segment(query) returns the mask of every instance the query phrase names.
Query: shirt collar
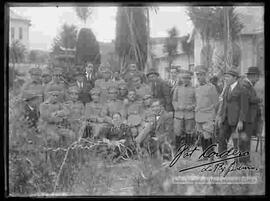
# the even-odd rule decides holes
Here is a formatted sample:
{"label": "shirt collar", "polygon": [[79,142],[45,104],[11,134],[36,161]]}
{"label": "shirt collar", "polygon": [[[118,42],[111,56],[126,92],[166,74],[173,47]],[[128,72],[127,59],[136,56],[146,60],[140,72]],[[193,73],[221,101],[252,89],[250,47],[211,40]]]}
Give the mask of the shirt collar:
{"label": "shirt collar", "polygon": [[237,84],[238,82],[239,81],[235,81],[234,83],[230,85],[231,90],[233,90]]}

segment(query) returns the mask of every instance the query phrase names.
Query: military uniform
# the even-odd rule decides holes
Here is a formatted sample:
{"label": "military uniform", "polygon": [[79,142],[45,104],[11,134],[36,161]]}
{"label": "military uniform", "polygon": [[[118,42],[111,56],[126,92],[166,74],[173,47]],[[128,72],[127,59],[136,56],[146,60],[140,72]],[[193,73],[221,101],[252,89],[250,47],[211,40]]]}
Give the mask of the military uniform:
{"label": "military uniform", "polygon": [[[29,97],[36,96],[35,101],[35,105],[37,106],[37,110],[38,109],[41,102],[43,102],[44,98],[44,87],[43,87],[41,79],[36,79],[38,80],[31,80],[23,85],[21,92],[21,99],[24,100],[28,98]],[[41,76],[42,71],[41,70],[40,68],[31,68],[29,71],[30,74],[36,76]]]}
{"label": "military uniform", "polygon": [[47,144],[50,147],[67,147],[75,138],[74,134],[72,133],[70,129],[70,125],[68,123],[67,118],[69,114],[69,110],[63,106],[63,102],[62,101],[61,102],[59,97],[57,97],[57,100],[51,100],[55,97],[52,96],[62,96],[63,92],[58,91],[58,88],[50,88],[52,89],[48,92],[49,98],[45,102],[40,105],[40,125],[41,129],[43,129],[46,134]]}
{"label": "military uniform", "polygon": [[[104,103],[97,102],[96,103],[94,99],[92,102],[86,104],[85,109],[85,115],[84,113],[85,118],[88,123],[86,130],[83,136],[84,137],[91,137],[89,138],[96,137],[97,137],[102,134],[101,133],[102,129],[107,126],[107,123],[105,122],[104,107]],[[91,96],[96,95],[100,96],[101,92],[102,91],[98,88],[93,88],[91,92]]]}
{"label": "military uniform", "polygon": [[[191,86],[191,82],[189,84],[185,86],[184,84],[180,86],[177,86],[174,91],[173,96],[172,105],[173,103],[175,113],[174,114],[174,134],[176,138],[176,146],[179,146],[181,140],[185,138],[185,142],[189,144],[192,143],[192,135],[194,134],[195,122],[194,117],[195,119],[195,108],[196,104],[195,93],[195,88]],[[182,79],[191,79],[191,77],[189,73],[185,73],[182,75]]]}
{"label": "military uniform", "polygon": [[[68,100],[64,102],[63,106],[68,110],[69,110],[69,115],[67,116],[69,124],[70,124],[71,128],[71,129],[74,133],[77,140],[79,137],[79,132],[82,125],[82,121],[84,117],[84,108],[85,110],[84,104],[77,100],[72,100],[72,99],[68,97]],[[76,86],[72,86],[68,89],[68,93],[77,93],[78,95],[79,90]]]}
{"label": "military uniform", "polygon": [[[56,81],[54,79],[45,86],[44,92],[45,100],[48,98],[48,92],[52,90],[52,89],[56,89],[60,91],[63,91],[65,95],[66,91],[66,85],[64,81],[59,79],[60,80]],[[53,72],[53,76],[61,76],[63,72],[62,69],[57,67],[58,68],[54,68]]]}
{"label": "military uniform", "polygon": [[[102,78],[103,79],[97,79],[95,82],[95,87],[99,88],[101,91],[100,98],[100,102],[102,103],[106,103],[106,99],[107,100],[109,99],[108,94],[108,89],[112,86],[113,86],[117,87],[117,83],[115,82],[111,79],[106,80]],[[101,72],[104,73],[109,72],[111,73],[110,69],[107,67],[105,67],[101,69]]]}
{"label": "military uniform", "polygon": [[122,101],[127,98],[128,89],[127,87],[127,83],[125,81],[121,80],[120,83],[119,81],[117,86],[119,90],[118,99]]}
{"label": "military uniform", "polygon": [[46,86],[50,81],[51,83],[52,78],[50,70],[47,68],[45,68],[42,73],[42,80],[43,86]]}

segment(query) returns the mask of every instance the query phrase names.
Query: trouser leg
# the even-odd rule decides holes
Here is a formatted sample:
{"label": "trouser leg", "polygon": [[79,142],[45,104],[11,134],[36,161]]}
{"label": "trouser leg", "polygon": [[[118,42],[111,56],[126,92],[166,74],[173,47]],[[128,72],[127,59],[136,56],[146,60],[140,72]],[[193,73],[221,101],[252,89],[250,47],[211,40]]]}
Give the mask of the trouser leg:
{"label": "trouser leg", "polygon": [[230,125],[229,127],[228,123],[226,119],[221,126],[219,132],[219,136],[218,153],[220,154],[226,151],[227,149],[227,147],[228,141],[232,133],[233,128]]}

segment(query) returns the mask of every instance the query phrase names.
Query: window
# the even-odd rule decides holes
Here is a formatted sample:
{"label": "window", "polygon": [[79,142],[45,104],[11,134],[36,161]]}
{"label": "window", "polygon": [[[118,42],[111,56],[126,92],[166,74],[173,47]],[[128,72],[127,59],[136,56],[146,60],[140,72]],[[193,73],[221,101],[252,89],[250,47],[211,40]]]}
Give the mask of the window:
{"label": "window", "polygon": [[14,27],[11,27],[11,39],[14,39],[15,33]]}
{"label": "window", "polygon": [[19,39],[23,39],[23,31],[21,26],[19,29]]}

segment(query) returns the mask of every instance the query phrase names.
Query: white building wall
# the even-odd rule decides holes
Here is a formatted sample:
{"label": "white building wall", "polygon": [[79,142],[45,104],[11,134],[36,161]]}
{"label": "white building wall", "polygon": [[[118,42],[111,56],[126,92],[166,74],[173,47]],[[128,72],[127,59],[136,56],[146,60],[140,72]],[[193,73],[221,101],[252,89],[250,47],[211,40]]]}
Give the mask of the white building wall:
{"label": "white building wall", "polygon": [[[9,34],[10,42],[14,41],[12,40],[17,40],[21,41],[24,46],[25,46],[28,51],[29,49],[29,24],[27,22],[19,20],[15,20],[11,19],[10,21]],[[21,40],[19,37],[19,31],[20,27],[21,27],[23,31],[22,32],[23,37]],[[11,30],[12,26],[14,29],[14,39],[11,38]]]}

